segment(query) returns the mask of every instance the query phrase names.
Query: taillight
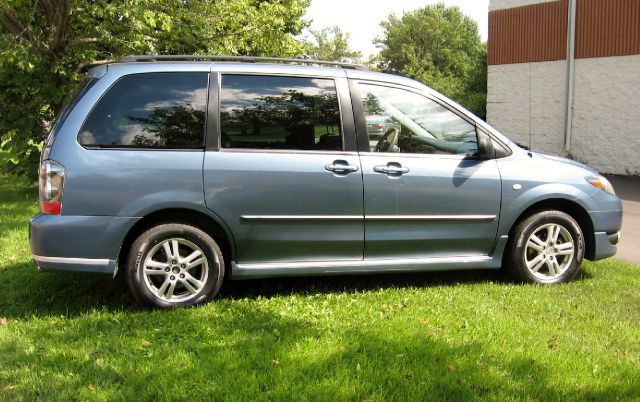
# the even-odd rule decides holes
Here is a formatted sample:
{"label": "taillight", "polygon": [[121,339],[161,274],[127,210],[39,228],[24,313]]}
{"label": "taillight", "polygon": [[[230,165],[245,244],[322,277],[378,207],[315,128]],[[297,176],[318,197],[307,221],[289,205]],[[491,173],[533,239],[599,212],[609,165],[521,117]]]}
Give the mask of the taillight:
{"label": "taillight", "polygon": [[58,215],[61,213],[64,179],[64,167],[60,164],[52,160],[46,160],[41,163],[39,174],[39,193],[40,209],[43,214]]}

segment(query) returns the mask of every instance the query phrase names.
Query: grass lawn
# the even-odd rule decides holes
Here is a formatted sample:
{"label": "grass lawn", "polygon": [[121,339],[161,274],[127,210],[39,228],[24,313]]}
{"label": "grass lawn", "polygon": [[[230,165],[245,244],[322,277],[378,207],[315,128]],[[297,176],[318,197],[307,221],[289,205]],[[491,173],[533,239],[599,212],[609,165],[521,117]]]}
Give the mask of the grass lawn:
{"label": "grass lawn", "polygon": [[558,286],[527,286],[507,284],[498,271],[260,280],[226,283],[218,300],[202,307],[172,311],[140,311],[120,281],[102,277],[35,272],[28,250],[27,219],[37,211],[35,186],[0,175],[0,400],[290,400],[383,401],[406,400],[640,400],[640,266],[610,260],[586,264],[583,273],[574,283]]}

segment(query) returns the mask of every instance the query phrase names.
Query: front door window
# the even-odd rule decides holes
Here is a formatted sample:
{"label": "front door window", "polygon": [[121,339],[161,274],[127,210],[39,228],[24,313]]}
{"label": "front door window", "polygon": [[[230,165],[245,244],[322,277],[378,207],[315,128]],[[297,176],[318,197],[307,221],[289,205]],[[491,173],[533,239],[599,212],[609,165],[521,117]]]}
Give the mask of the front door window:
{"label": "front door window", "polygon": [[371,152],[405,153],[418,154],[449,154],[471,156],[477,153],[477,139],[475,126],[438,103],[422,95],[406,90],[397,88],[366,84],[361,84],[360,88]]}

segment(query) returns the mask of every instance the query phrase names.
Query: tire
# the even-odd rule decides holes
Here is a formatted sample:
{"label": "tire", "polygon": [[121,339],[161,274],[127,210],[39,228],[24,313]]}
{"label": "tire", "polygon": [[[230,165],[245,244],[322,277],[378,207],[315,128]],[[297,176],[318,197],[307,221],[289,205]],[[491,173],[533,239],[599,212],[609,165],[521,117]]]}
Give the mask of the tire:
{"label": "tire", "polygon": [[157,308],[173,308],[198,305],[211,299],[218,293],[223,281],[225,270],[223,254],[214,239],[198,228],[183,224],[161,224],[142,233],[133,243],[127,261],[127,283],[130,290],[138,301],[146,307]]}
{"label": "tire", "polygon": [[507,273],[515,280],[519,282],[545,284],[565,283],[572,280],[580,270],[585,250],[584,236],[578,223],[569,215],[561,211],[549,210],[535,213],[520,222],[514,229],[507,249],[506,262]]}

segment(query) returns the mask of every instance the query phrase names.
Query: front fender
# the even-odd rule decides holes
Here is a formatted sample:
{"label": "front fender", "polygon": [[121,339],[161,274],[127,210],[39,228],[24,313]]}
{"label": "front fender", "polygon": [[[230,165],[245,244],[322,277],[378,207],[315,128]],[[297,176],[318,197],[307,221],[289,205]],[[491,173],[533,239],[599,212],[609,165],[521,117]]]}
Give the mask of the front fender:
{"label": "front fender", "polygon": [[559,199],[572,202],[580,206],[586,211],[592,210],[595,206],[589,194],[577,187],[568,184],[556,183],[545,183],[528,188],[524,187],[519,190],[514,189],[512,185],[503,187],[503,204],[501,209],[498,235],[507,235],[522,213],[537,203],[548,200]]}

